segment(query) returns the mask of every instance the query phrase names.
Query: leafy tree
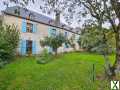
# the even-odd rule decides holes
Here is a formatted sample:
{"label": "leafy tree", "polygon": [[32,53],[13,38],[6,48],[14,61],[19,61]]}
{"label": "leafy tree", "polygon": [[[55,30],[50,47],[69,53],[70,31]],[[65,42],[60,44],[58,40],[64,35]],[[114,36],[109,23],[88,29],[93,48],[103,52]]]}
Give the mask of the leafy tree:
{"label": "leafy tree", "polygon": [[47,37],[46,36],[44,40],[40,40],[40,44],[43,46],[48,46],[52,48],[56,55],[57,53],[57,49],[62,46],[62,44],[67,42],[67,40],[65,36],[61,34],[58,34],[58,35]]}
{"label": "leafy tree", "polygon": [[[119,71],[120,66],[119,62],[120,64],[120,44],[119,46],[120,38],[120,11],[119,7],[120,9],[120,4],[119,0],[77,0],[77,1],[75,0],[74,2],[78,3],[78,6],[84,7],[84,12],[81,13],[85,15],[90,14],[91,16],[92,18],[93,16],[95,23],[100,27],[98,27],[101,31],[102,29],[103,24],[107,23],[106,22],[111,24],[112,30],[115,34],[116,46],[116,59],[114,64],[111,69],[113,70],[111,71],[113,76],[115,75],[115,71]],[[105,39],[105,34],[103,31],[103,39]],[[114,21],[118,20],[118,22],[117,23]],[[105,43],[106,40],[102,41]],[[79,11],[81,11],[80,9]]]}
{"label": "leafy tree", "polygon": [[10,26],[12,25],[4,25],[0,24],[0,64],[2,67],[4,63],[9,63],[14,55],[15,55],[16,49],[18,45],[19,39],[19,32],[15,26],[14,25]]}
{"label": "leafy tree", "polygon": [[[82,32],[81,34],[78,42],[81,47],[82,48],[83,48],[89,51],[93,51],[96,49],[93,47],[97,47],[103,40],[103,35],[104,37],[103,32],[103,31],[98,29],[95,25],[94,27],[85,28]],[[114,33],[110,31],[112,30],[109,29],[103,29],[107,40],[107,44],[110,46],[108,47],[115,48],[115,42],[113,42],[114,40]],[[96,53],[98,51],[99,52],[97,49]]]}
{"label": "leafy tree", "polygon": [[[85,30],[83,30],[81,34],[78,42],[81,47],[82,48],[83,48],[91,52],[96,52],[104,56],[106,64],[105,66],[107,70],[106,69],[106,74],[110,76],[111,76],[112,72],[111,74],[111,67],[108,56],[110,54],[114,51],[115,45],[115,38],[114,40],[115,36],[114,33],[109,29],[102,28],[104,29],[100,30],[99,29],[99,28],[94,26],[94,27],[85,28]],[[103,33],[104,31],[104,35]]]}

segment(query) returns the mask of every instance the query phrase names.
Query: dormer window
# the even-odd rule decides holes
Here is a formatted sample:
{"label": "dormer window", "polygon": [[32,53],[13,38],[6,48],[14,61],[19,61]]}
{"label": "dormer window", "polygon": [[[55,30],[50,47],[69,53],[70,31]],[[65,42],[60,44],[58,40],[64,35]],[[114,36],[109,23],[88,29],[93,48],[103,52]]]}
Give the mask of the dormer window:
{"label": "dormer window", "polygon": [[27,32],[32,33],[33,31],[33,24],[32,23],[28,23],[27,21]]}
{"label": "dormer window", "polygon": [[14,12],[15,14],[20,15],[20,11],[17,9],[15,9]]}

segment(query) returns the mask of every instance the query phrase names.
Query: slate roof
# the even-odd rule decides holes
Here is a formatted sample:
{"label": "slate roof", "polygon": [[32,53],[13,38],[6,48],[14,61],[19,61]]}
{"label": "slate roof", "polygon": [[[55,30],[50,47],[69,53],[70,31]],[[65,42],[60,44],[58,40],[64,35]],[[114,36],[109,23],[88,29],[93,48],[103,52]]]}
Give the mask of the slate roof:
{"label": "slate roof", "polygon": [[55,20],[46,16],[35,12],[22,7],[16,6],[12,6],[14,7],[9,7],[4,10],[3,12],[6,14],[15,16],[23,18],[25,18],[25,19],[29,16],[30,16],[30,20],[33,21],[48,25],[55,27],[64,29],[64,30],[72,32],[78,34],[74,31],[72,30],[74,29],[62,23],[59,24],[61,25],[56,26],[55,24]]}

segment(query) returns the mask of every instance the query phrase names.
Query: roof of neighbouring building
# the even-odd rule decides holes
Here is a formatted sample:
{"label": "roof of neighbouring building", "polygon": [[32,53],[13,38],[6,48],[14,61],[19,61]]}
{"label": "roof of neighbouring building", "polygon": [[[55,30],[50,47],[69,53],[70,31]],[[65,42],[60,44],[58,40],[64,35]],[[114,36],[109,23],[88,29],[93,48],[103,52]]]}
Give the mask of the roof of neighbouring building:
{"label": "roof of neighbouring building", "polygon": [[74,29],[62,23],[59,24],[61,25],[56,26],[55,24],[55,20],[51,18],[41,14],[35,12],[22,7],[16,6],[12,6],[14,7],[9,7],[4,10],[3,12],[8,15],[12,15],[18,17],[25,18],[25,19],[29,16],[30,16],[30,20],[36,22],[48,25],[59,28],[64,29],[64,30],[72,32],[77,34],[78,33],[74,31]]}

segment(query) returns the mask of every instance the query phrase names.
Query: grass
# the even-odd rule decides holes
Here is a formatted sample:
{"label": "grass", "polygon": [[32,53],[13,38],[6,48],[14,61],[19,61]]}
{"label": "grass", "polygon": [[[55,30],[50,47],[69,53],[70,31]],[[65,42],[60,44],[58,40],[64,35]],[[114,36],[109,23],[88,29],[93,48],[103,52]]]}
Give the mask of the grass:
{"label": "grass", "polygon": [[[60,55],[60,56],[55,58],[50,62],[46,64],[37,64],[35,59],[37,58],[33,57],[26,57],[16,58],[16,61],[8,65],[7,65],[2,69],[0,69],[0,90],[109,90],[109,85],[107,88],[108,83],[110,83],[105,80],[97,80],[96,78],[95,82],[92,82],[90,78],[91,78],[91,75],[92,65],[95,64],[95,68],[96,74],[97,76],[101,76],[104,72],[103,70],[104,60],[102,56],[96,54],[84,53],[66,53],[68,54]],[[111,61],[113,62],[114,56],[110,56]]]}

